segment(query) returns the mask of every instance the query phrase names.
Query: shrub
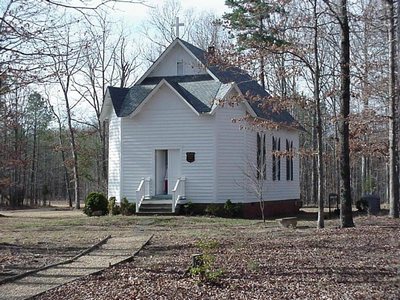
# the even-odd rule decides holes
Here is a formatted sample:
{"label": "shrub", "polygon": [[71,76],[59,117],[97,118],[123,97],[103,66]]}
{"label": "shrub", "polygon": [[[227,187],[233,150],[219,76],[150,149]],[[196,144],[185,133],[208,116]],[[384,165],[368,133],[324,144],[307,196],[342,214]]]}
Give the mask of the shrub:
{"label": "shrub", "polygon": [[205,212],[207,215],[216,216],[221,216],[223,213],[221,206],[217,204],[210,204],[205,208]]}
{"label": "shrub", "polygon": [[185,215],[193,215],[194,213],[194,205],[190,200],[185,204],[183,206],[183,210]]}
{"label": "shrub", "polygon": [[107,198],[101,193],[93,192],[89,194],[85,200],[85,206],[83,210],[84,213],[89,216],[96,215],[104,215],[108,214],[108,203]]}
{"label": "shrub", "polygon": [[110,197],[108,204],[108,210],[111,215],[117,215],[121,213],[120,208],[120,207],[116,205],[116,198],[114,197]]}
{"label": "shrub", "polygon": [[225,202],[224,207],[224,216],[229,217],[240,217],[242,214],[242,204],[240,203],[232,203],[230,199],[229,199]]}
{"label": "shrub", "polygon": [[130,203],[126,197],[124,197],[121,202],[121,204],[120,211],[122,215],[127,216],[135,214],[136,210],[136,204],[134,203]]}
{"label": "shrub", "polygon": [[219,247],[219,243],[216,241],[199,241],[196,246],[202,251],[202,255],[196,255],[191,267],[189,269],[189,273],[193,276],[199,276],[200,282],[214,284],[218,282],[223,274],[223,270],[215,268],[215,255],[213,254],[214,250]]}

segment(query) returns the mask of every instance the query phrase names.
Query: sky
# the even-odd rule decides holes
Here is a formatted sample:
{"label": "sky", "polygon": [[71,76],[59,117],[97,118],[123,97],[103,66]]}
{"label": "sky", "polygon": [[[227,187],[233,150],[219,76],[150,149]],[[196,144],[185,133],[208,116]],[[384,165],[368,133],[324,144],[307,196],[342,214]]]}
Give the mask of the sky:
{"label": "sky", "polygon": [[[110,15],[110,19],[118,22],[122,20],[122,26],[130,28],[125,32],[130,34],[135,42],[134,46],[141,37],[137,34],[141,31],[140,27],[146,19],[152,7],[161,6],[164,2],[164,0],[145,0],[147,5],[122,3],[121,2],[114,5],[114,10],[109,10]],[[222,16],[227,9],[225,5],[225,0],[180,0],[182,11],[192,9],[197,13],[204,11],[213,13],[218,16]],[[56,95],[55,99],[61,97],[61,92],[57,86],[50,93]],[[81,108],[82,110],[91,109],[83,100],[77,108]],[[79,99],[78,95],[73,93],[73,99]],[[146,70],[141,67],[138,75]],[[52,103],[57,106],[59,104]]]}
{"label": "sky", "polygon": [[[115,13],[120,16],[129,23],[137,25],[144,21],[149,11],[154,7],[158,5],[162,5],[164,1],[162,0],[146,0],[147,5],[133,4],[127,4],[121,3],[117,5],[118,12]],[[183,10],[189,9],[193,9],[199,12],[204,11],[209,11],[221,16],[228,9],[225,5],[225,0],[180,0]]]}

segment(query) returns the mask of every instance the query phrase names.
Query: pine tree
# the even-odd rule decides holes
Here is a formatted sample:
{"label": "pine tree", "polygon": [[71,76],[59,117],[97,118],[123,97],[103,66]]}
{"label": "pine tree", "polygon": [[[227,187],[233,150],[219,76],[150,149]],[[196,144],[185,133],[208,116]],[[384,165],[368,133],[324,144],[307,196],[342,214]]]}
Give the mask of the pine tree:
{"label": "pine tree", "polygon": [[269,48],[275,48],[283,45],[285,41],[278,37],[278,28],[272,28],[270,20],[271,20],[272,16],[277,16],[285,13],[283,5],[273,1],[257,0],[227,0],[226,5],[233,10],[232,12],[224,14],[225,25],[230,31],[231,37],[237,39],[238,51],[250,50],[248,49],[255,50],[259,59],[259,75],[261,84],[265,90],[265,50]]}

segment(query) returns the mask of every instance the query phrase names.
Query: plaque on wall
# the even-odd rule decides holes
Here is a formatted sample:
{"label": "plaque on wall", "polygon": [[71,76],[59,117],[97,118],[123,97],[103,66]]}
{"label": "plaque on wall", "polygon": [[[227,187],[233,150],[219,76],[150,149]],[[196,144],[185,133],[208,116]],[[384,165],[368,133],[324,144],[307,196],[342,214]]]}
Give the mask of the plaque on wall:
{"label": "plaque on wall", "polygon": [[186,158],[187,162],[191,163],[195,161],[195,152],[186,152]]}

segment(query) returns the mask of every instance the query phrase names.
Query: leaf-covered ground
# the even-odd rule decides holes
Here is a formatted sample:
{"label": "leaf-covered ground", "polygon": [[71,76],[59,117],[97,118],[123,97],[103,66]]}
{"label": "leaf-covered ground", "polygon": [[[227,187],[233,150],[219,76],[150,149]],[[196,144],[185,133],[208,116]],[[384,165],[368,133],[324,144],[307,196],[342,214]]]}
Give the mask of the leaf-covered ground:
{"label": "leaf-covered ground", "polygon": [[[92,275],[50,291],[35,299],[212,299],[400,299],[400,222],[386,217],[360,217],[355,220],[357,227],[349,229],[337,229],[331,221],[328,229],[318,230],[311,227],[311,222],[295,230],[278,228],[273,221],[266,226],[261,223],[240,223],[201,219],[196,219],[191,223],[184,219],[181,225],[176,221],[158,223],[144,227],[135,227],[135,230],[152,230],[155,234],[151,243],[142,250],[134,261],[110,268],[97,275]],[[192,254],[200,253],[199,242],[217,241],[219,246],[211,251],[215,260],[211,269],[224,271],[215,283],[204,283],[196,276],[192,276],[188,271]]]}

